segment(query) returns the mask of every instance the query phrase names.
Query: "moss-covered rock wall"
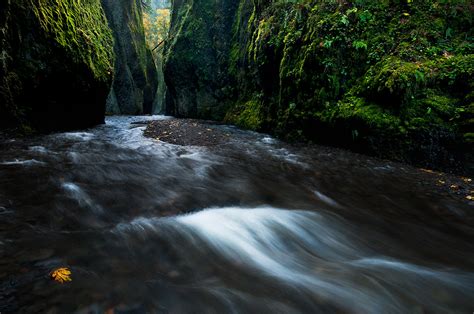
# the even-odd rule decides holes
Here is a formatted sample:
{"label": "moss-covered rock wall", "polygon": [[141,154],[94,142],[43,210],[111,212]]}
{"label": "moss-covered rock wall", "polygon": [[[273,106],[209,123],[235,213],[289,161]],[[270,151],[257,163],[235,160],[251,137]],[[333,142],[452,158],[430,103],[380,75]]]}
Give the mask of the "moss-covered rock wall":
{"label": "moss-covered rock wall", "polygon": [[158,86],[158,76],[156,68],[151,52],[146,45],[142,19],[142,7],[141,0],[101,0],[114,35],[116,60],[114,67],[114,79],[112,88],[107,101],[107,112],[111,114],[133,114],[152,113],[155,102],[155,97]]}
{"label": "moss-covered rock wall", "polygon": [[90,126],[103,122],[105,101],[112,76],[113,54],[113,43],[112,36],[99,0],[85,0],[86,4],[71,0],[58,1],[52,0],[5,0],[0,3],[0,38],[1,46],[0,57],[1,61],[0,80],[0,128],[23,126],[24,131],[33,128],[43,130],[63,129]]}
{"label": "moss-covered rock wall", "polygon": [[157,72],[150,51],[146,45],[143,30],[141,4],[139,0],[118,1],[96,0],[6,0],[0,2],[0,129],[18,127],[26,131],[35,129],[45,131],[89,127],[103,122],[107,102],[110,113],[128,114],[151,113],[157,88]]}
{"label": "moss-covered rock wall", "polygon": [[[220,73],[221,88],[204,94],[219,98],[217,115],[210,115],[201,110],[197,116],[208,118],[221,118],[220,112],[225,112],[225,120],[247,128],[271,132],[287,139],[304,140],[346,147],[369,154],[437,167],[472,167],[472,153],[474,111],[473,98],[474,46],[472,28],[473,6],[471,1],[463,0],[416,1],[406,0],[356,0],[352,1],[280,0],[242,0],[230,11],[226,11],[225,19],[233,23],[231,28],[222,28],[220,36],[225,44],[219,46],[213,45],[208,36],[200,36],[216,23],[212,6],[202,7],[205,18],[196,17],[193,1],[180,0],[174,2],[175,15],[172,22],[172,33],[175,42],[183,41],[182,45],[170,45],[165,73],[168,87],[179,96],[171,98],[169,112],[184,116],[196,116],[196,108],[205,107],[209,99],[195,96],[206,91],[209,73]],[[209,61],[213,55],[224,56],[220,67]],[[175,75],[186,70],[193,75]],[[197,55],[201,63],[189,59]],[[186,86],[194,86],[192,91],[183,90]]]}
{"label": "moss-covered rock wall", "polygon": [[182,117],[193,117],[219,119],[225,115],[225,107],[222,103],[227,97],[230,84],[228,72],[230,47],[232,37],[233,17],[238,7],[238,1],[219,0],[215,1],[203,0],[174,0],[171,20],[170,39],[166,46],[167,53],[164,67],[165,79],[168,87],[167,96],[166,113]]}

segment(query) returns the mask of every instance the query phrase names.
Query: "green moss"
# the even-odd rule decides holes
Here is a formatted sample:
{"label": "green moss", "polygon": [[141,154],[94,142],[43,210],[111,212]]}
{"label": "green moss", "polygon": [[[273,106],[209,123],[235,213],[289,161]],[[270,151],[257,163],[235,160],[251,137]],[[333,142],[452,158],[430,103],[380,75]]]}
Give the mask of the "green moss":
{"label": "green moss", "polygon": [[[471,3],[465,0],[436,1],[338,1],[296,0],[288,1],[253,2],[253,9],[247,15],[247,23],[241,22],[242,16],[240,11],[238,26],[249,33],[244,40],[238,36],[232,37],[229,75],[236,78],[240,97],[228,113],[229,121],[255,129],[255,125],[284,137],[295,133],[299,140],[330,137],[342,144],[353,140],[349,130],[356,130],[359,137],[367,137],[367,147],[381,142],[382,137],[393,142],[385,148],[396,147],[399,154],[422,149],[421,141],[441,143],[451,149],[457,139],[472,133],[474,114],[471,109],[474,75],[474,49],[472,19],[473,9]],[[258,99],[258,106],[246,104],[248,99]],[[376,151],[381,148],[374,146],[365,149]],[[233,29],[234,35],[242,31]],[[322,136],[314,132],[327,132]],[[262,123],[247,123],[254,120]]]}
{"label": "green moss", "polygon": [[421,101],[424,108],[426,108],[426,114],[429,115],[433,113],[433,112],[446,119],[447,120],[460,116],[458,115],[464,110],[461,106],[459,107],[455,106],[459,103],[459,99],[454,98],[444,95],[437,94],[433,91],[429,91],[427,97]]}
{"label": "green moss", "polygon": [[40,22],[41,27],[48,33],[55,38],[56,42],[63,47],[79,62],[86,63],[96,78],[106,82],[109,79],[113,68],[113,38],[100,2],[100,0],[38,0],[32,2],[33,9]]}
{"label": "green moss", "polygon": [[232,44],[230,49],[229,62],[229,71],[232,76],[237,76],[239,71],[239,61],[243,59],[246,51],[245,46],[246,45],[242,45],[241,40],[245,35],[247,28],[245,25],[245,10],[247,6],[245,1],[240,1],[236,16],[235,17],[232,30]]}
{"label": "green moss", "polygon": [[233,110],[228,112],[224,120],[229,123],[232,123],[243,128],[254,130],[258,130],[261,129],[263,123],[262,104],[257,101],[252,100],[244,103],[239,106],[236,106]]}
{"label": "green moss", "polygon": [[426,82],[426,75],[420,65],[416,63],[403,61],[395,57],[387,57],[368,70],[364,78],[364,82],[359,88],[360,92],[370,97],[391,98],[391,103],[395,102],[395,105],[401,105],[402,102],[408,101],[415,96],[418,89],[422,87]]}
{"label": "green moss", "polygon": [[469,143],[472,144],[474,144],[474,133],[465,133],[464,136],[464,140]]}
{"label": "green moss", "polygon": [[[235,3],[229,16],[215,16],[214,12],[224,12],[213,4],[226,5],[231,1],[195,1],[179,2],[172,28],[172,42],[167,64],[170,73],[174,75],[175,101],[181,108],[196,107],[201,110],[211,97],[204,97],[200,104],[197,96],[214,90],[218,100],[212,107],[229,108],[225,120],[250,129],[268,131],[283,137],[291,136],[299,140],[327,139],[329,144],[344,145],[352,141],[354,136],[366,139],[364,149],[374,152],[393,147],[403,153],[425,148],[436,142],[450,150],[464,134],[472,133],[473,111],[470,106],[473,100],[474,50],[472,20],[473,12],[472,1],[464,0],[436,1],[377,1],[373,0],[341,1],[295,0],[241,0]],[[219,20],[231,21],[231,27],[225,28],[216,25]],[[227,62],[215,62],[208,56],[215,53],[218,59]],[[210,109],[203,117],[216,117]],[[191,73],[185,77],[175,78],[178,73]],[[219,30],[218,40],[210,30]],[[194,114],[191,110],[182,115],[187,116]],[[382,142],[390,145],[379,147]]]}
{"label": "green moss", "polygon": [[361,122],[370,129],[375,129],[386,132],[395,131],[399,131],[400,123],[400,119],[389,111],[382,108],[374,104],[368,103],[362,98],[352,96],[340,102],[325,113],[321,118],[326,121],[332,123],[338,120],[357,120]]}

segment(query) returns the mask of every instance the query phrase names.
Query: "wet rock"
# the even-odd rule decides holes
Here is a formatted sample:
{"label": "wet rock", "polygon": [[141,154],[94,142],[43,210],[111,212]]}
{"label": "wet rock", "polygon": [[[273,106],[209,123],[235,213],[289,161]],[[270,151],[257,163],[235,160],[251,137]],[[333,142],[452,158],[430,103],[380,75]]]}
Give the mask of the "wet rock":
{"label": "wet rock", "polygon": [[116,56],[114,70],[114,79],[112,87],[107,100],[107,106],[106,111],[111,114],[134,114],[151,113],[153,109],[155,95],[158,85],[157,70],[151,52],[146,45],[144,32],[142,22],[142,5],[140,0],[127,0],[123,1],[109,0],[101,0],[114,35],[115,43],[114,49]]}
{"label": "wet rock", "polygon": [[200,118],[218,120],[225,116],[226,105],[223,101],[228,92],[229,77],[227,73],[232,35],[232,28],[240,1],[219,0],[210,2],[206,0],[190,1],[173,1],[171,28],[170,32],[172,39],[168,44],[166,49],[170,51],[165,61],[164,70],[165,80],[168,87],[166,105],[166,113],[179,117]]}

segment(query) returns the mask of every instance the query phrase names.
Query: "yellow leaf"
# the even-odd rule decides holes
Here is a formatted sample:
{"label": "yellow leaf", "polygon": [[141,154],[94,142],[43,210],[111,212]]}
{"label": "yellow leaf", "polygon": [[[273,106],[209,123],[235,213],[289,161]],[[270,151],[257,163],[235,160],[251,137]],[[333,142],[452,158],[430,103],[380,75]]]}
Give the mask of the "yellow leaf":
{"label": "yellow leaf", "polygon": [[56,281],[60,283],[64,283],[72,280],[70,276],[71,275],[71,271],[67,268],[58,268],[51,273],[51,277]]}

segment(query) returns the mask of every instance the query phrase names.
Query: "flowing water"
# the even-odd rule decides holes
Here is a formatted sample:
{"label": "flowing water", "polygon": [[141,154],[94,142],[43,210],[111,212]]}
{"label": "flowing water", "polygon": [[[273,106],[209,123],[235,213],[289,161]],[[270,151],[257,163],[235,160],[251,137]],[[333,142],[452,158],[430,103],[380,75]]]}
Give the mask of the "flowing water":
{"label": "flowing water", "polygon": [[[106,124],[83,132],[63,133],[22,140],[8,140],[0,143],[0,313],[260,313],[267,311],[278,313],[472,313],[474,309],[474,225],[471,205],[433,192],[414,168],[324,147],[291,147],[265,135],[219,126],[230,137],[227,143],[213,147],[177,146],[142,137],[144,126],[133,122],[165,117],[109,117]],[[50,272],[57,267],[70,267],[73,281],[61,285],[49,279]]]}

